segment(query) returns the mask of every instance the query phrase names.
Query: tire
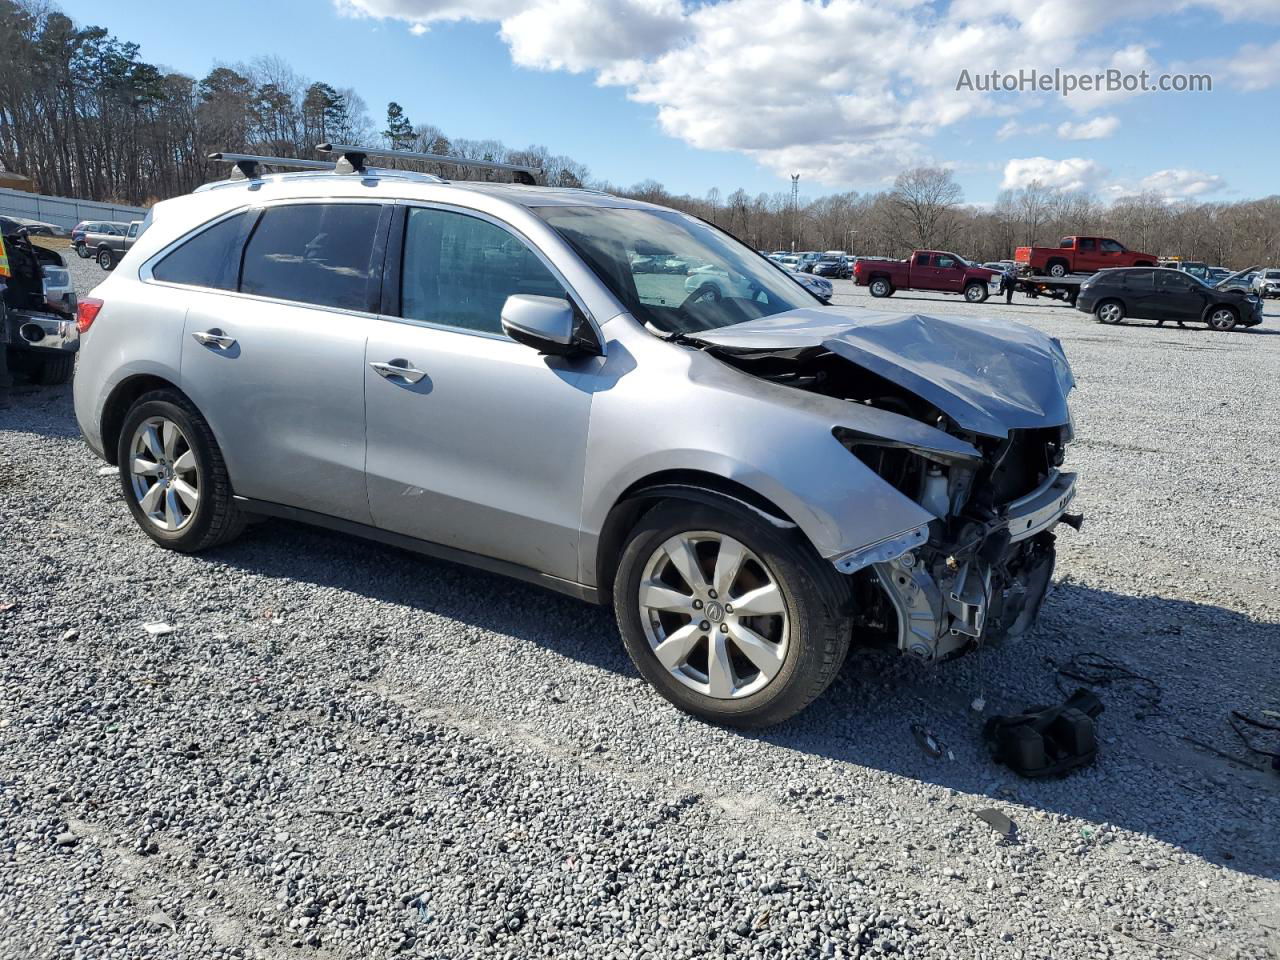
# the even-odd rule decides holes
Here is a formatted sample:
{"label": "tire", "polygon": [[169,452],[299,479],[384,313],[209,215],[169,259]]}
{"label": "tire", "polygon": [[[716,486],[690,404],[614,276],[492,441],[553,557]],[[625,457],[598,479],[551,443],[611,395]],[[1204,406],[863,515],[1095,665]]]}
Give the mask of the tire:
{"label": "tire", "polygon": [[964,296],[967,302],[974,303],[982,303],[986,301],[989,294],[987,285],[983,283],[974,282],[965,287]]}
{"label": "tire", "polygon": [[80,258],[85,259],[89,259],[92,254],[87,244],[82,241],[75,246],[75,251]]}
{"label": "tire", "polygon": [[[182,552],[196,552],[229,542],[241,533],[246,517],[235,504],[230,480],[223,457],[207,422],[185,396],[173,390],[157,390],[142,395],[129,410],[119,436],[117,450],[121,488],[130,511],[141,529],[162,547]],[[168,431],[158,426],[156,431],[163,447],[163,456],[153,456],[146,450],[140,460],[164,460],[166,473],[173,481],[169,493],[158,497],[155,502],[162,507],[168,499],[173,499],[175,516],[187,511],[186,519],[172,528],[165,528],[144,510],[136,484],[160,486],[162,478],[154,474],[140,475],[135,472],[135,438],[145,424],[158,422],[176,424],[182,440],[171,447],[163,443]],[[179,479],[199,495],[193,508],[179,493]],[[192,457],[187,470],[178,466],[188,454]]]}
{"label": "tire", "polygon": [[894,291],[892,284],[886,278],[874,278],[869,285],[869,290],[872,297],[879,298],[885,298],[891,296]]}
{"label": "tire", "polygon": [[1101,301],[1095,306],[1094,313],[1098,321],[1105,324],[1116,325],[1122,323],[1125,318],[1125,312],[1123,304],[1119,300],[1111,299]]}
{"label": "tire", "polygon": [[104,247],[98,250],[96,257],[98,264],[102,270],[107,271],[113,270],[116,262],[114,253],[110,248]]}
{"label": "tire", "polygon": [[51,386],[65,384],[70,380],[74,371],[75,361],[75,354],[59,352],[34,358],[31,375],[33,380],[37,383],[44,386]]}
{"label": "tire", "polygon": [[1060,278],[1066,276],[1069,271],[1068,264],[1060,260],[1056,260],[1048,263],[1048,273],[1050,277]]}
{"label": "tire", "polygon": [[[850,582],[821,559],[797,531],[780,529],[746,510],[727,503],[724,507],[667,499],[642,516],[624,546],[613,590],[614,607],[625,648],[641,674],[662,696],[682,710],[712,722],[745,729],[777,724],[805,708],[829,686],[843,662],[852,636]],[[703,582],[697,591],[677,572],[674,558],[667,545],[683,541],[692,544]],[[719,594],[714,592],[716,559],[731,541],[744,548],[746,557]],[[755,602],[781,612],[747,616],[733,612],[730,600],[764,592],[769,597]],[[682,605],[686,596],[691,604],[686,613],[644,604],[641,583],[662,583],[662,590],[646,594]],[[655,649],[677,640],[671,667],[665,666]],[[722,650],[727,669],[713,670],[712,650]],[[674,636],[687,629],[688,644]],[[745,637],[749,646],[740,646],[737,637]]]}
{"label": "tire", "polygon": [[1211,308],[1206,315],[1206,321],[1211,329],[1221,332],[1227,332],[1234,328],[1238,322],[1238,315],[1232,307],[1224,305],[1218,305]]}

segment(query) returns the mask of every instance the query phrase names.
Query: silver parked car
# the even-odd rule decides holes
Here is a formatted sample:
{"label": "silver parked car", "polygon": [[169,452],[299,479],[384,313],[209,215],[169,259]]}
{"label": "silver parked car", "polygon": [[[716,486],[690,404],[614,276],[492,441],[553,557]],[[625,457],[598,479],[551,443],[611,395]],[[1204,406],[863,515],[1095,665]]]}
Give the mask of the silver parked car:
{"label": "silver parked car", "polygon": [[[77,419],[88,446],[120,470],[122,494],[140,528],[162,547],[194,552],[233,540],[251,513],[297,519],[518,577],[615,608],[624,644],[641,674],[678,707],[719,722],[752,727],[782,721],[821,695],[853,643],[883,641],[930,662],[1024,631],[1034,622],[1054,566],[1054,531],[1075,493],[1075,475],[1060,469],[1072,430],[1066,401],[1073,375],[1056,340],[1010,323],[823,307],[782,271],[713,226],[672,210],[589,191],[491,183],[449,183],[422,174],[358,168],[359,173],[283,174],[215,184],[156,206],[130,252],[81,306],[82,347],[74,388]],[[644,271],[644,251],[659,249],[742,282],[688,286],[688,276]]]}

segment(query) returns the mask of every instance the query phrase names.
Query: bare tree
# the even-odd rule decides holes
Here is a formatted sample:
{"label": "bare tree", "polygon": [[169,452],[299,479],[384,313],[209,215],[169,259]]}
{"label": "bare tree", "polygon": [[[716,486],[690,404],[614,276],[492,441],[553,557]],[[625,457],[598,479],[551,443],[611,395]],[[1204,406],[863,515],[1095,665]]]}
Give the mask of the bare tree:
{"label": "bare tree", "polygon": [[946,229],[945,221],[953,209],[963,201],[963,193],[950,170],[934,167],[921,167],[903,172],[897,177],[889,199],[904,222],[903,226],[911,243],[918,248],[931,248]]}

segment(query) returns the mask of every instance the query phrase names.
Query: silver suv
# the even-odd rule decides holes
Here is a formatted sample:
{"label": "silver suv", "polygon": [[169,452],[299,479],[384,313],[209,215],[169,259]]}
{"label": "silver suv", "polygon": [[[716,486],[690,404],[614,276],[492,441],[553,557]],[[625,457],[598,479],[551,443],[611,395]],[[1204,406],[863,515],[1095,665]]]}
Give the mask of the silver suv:
{"label": "silver suv", "polygon": [[[355,173],[277,174],[215,184],[156,206],[121,264],[81,305],[82,348],[74,388],[77,419],[88,446],[119,469],[123,497],[142,531],[167,549],[197,551],[233,540],[250,514],[292,518],[521,578],[615,609],[624,644],[641,674],[678,707],[718,722],[752,727],[784,720],[823,693],[853,642],[884,641],[923,661],[940,660],[1031,626],[1054,569],[1054,532],[1075,492],[1075,476],[1060,469],[1071,430],[1067,400],[1073,376],[1057,341],[1016,324],[824,307],[776,265],[709,224],[673,210],[584,190],[487,183],[450,183],[422,174],[358,168]],[[688,260],[686,275],[634,268],[659,253]],[[688,284],[711,273],[732,282]]]}

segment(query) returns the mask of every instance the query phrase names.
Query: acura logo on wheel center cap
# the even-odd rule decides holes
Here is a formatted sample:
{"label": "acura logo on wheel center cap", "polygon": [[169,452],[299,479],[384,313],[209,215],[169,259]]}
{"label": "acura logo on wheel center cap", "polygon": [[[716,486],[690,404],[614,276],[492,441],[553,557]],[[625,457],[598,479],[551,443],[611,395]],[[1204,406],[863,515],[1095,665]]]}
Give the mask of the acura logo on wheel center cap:
{"label": "acura logo on wheel center cap", "polygon": [[723,620],[724,614],[723,606],[718,601],[709,601],[705,608],[705,614],[707,619],[713,622],[719,622]]}

